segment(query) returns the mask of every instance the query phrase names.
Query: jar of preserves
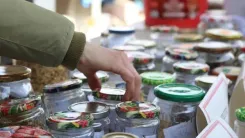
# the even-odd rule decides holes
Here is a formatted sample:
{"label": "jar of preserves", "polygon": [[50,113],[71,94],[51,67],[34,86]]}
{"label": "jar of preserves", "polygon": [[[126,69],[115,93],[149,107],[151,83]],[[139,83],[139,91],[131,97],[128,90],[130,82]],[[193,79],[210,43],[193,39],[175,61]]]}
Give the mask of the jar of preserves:
{"label": "jar of preserves", "polygon": [[197,59],[198,55],[198,53],[192,50],[186,49],[177,48],[169,47],[170,48],[166,48],[165,53],[165,55],[162,60],[163,64],[162,67],[162,71],[167,72],[173,73],[174,72],[173,68],[173,64],[181,61],[195,61]]}
{"label": "jar of preserves", "polygon": [[[163,84],[165,85],[160,85],[155,88],[154,92],[157,98],[155,99],[153,103],[159,106],[161,110],[160,117],[160,122],[159,137],[163,138],[166,135],[173,132],[175,137],[179,137],[181,134],[176,133],[181,132],[180,128],[181,130],[182,129],[188,133],[190,138],[195,138],[196,136],[196,128],[195,124],[196,116],[196,109],[199,104],[199,102],[204,98],[205,94],[204,90],[198,87],[193,85],[181,84]],[[179,129],[178,131],[175,129]]]}
{"label": "jar of preserves", "polygon": [[5,100],[0,102],[0,127],[12,126],[17,125],[28,125],[38,127],[45,128],[45,123],[44,125],[45,120],[45,116],[43,108],[41,106],[41,97],[37,95],[31,95],[27,98],[19,99],[11,99]]}
{"label": "jar of preserves", "polygon": [[142,85],[143,83],[142,89],[144,96],[144,101],[147,101],[151,103],[155,99],[154,90],[155,87],[161,84],[172,83],[176,82],[175,81],[175,79],[173,75],[168,73],[162,72],[147,72],[140,74],[140,75],[142,79]]}
{"label": "jar of preserves", "polygon": [[31,69],[28,68],[23,66],[13,66],[10,65],[6,66],[0,66],[0,87],[1,87],[7,91],[9,91],[11,97],[16,98],[26,98],[33,90],[30,80],[31,73]]}
{"label": "jar of preserves", "polygon": [[245,107],[244,107],[237,109],[235,113],[237,118],[234,123],[234,130],[238,137],[241,138],[245,137]]}
{"label": "jar of preserves", "polygon": [[217,80],[218,77],[216,76],[211,75],[207,75],[205,76],[201,76],[196,78],[195,80],[195,84],[200,87],[203,88],[207,93],[208,91],[211,87],[213,83]]}
{"label": "jar of preserves", "polygon": [[188,33],[186,34],[179,34],[174,37],[174,38],[177,43],[180,42],[201,42],[202,41],[204,37],[203,36],[199,34]]}
{"label": "jar of preserves", "polygon": [[94,117],[94,121],[92,127],[93,125],[94,131],[94,138],[102,138],[102,136],[110,132],[109,131],[110,120],[108,116],[109,116],[109,106],[108,106],[105,104],[97,102],[79,102],[81,103],[76,103],[71,105],[69,108],[69,110],[82,113],[90,113]]}
{"label": "jar of preserves", "polygon": [[56,138],[93,138],[94,134],[94,131],[92,126],[93,122],[93,116],[90,114],[74,112],[68,111],[70,112],[58,112],[52,115],[48,118],[47,117],[46,123],[48,127],[50,133]]}
{"label": "jar of preserves", "polygon": [[234,30],[227,29],[217,28],[213,28],[215,29],[210,29],[205,32],[205,35],[209,38],[213,40],[220,41],[230,41],[241,40],[243,36],[242,33],[239,32]]}
{"label": "jar of preserves", "polygon": [[200,76],[206,75],[209,71],[209,66],[206,64],[195,62],[177,62],[179,63],[175,63],[173,66],[175,73],[176,81],[177,83],[194,84],[195,82],[195,78],[199,77]]}
{"label": "jar of preserves", "polygon": [[102,138],[139,138],[137,136],[127,133],[117,132],[113,132],[115,133],[110,133],[103,136]]}
{"label": "jar of preserves", "polygon": [[120,51],[145,51],[145,47],[138,45],[124,45],[120,46],[116,46],[112,48],[112,49]]}
{"label": "jar of preserves", "polygon": [[138,39],[133,39],[135,40],[131,40],[126,43],[128,45],[137,46],[141,46],[145,48],[144,52],[145,51],[147,53],[151,54],[154,49],[155,49],[157,45],[155,41],[150,40]]}
{"label": "jar of preserves", "polygon": [[157,138],[157,133],[159,125],[159,120],[160,108],[154,104],[148,103],[135,102],[127,101],[129,102],[124,102],[117,105],[116,108],[117,117],[116,122],[116,130],[120,132],[124,132],[131,133],[139,137],[140,138]]}
{"label": "jar of preserves", "polygon": [[59,83],[48,85],[45,86],[43,90],[44,92],[42,99],[44,104],[45,114],[46,112],[47,117],[51,114],[61,111],[67,111],[69,106],[74,103],[85,101],[87,100],[85,93],[81,90],[82,82],[83,81],[76,79],[73,80],[69,80]]}

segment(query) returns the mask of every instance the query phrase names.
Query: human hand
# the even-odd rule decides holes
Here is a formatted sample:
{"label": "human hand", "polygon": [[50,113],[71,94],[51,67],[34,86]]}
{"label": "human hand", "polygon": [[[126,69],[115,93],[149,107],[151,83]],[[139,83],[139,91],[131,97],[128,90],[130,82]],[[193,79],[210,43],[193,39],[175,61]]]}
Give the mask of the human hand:
{"label": "human hand", "polygon": [[141,79],[139,75],[133,66],[130,62],[127,56],[124,52],[118,51],[113,50],[98,46],[87,44],[85,47],[84,51],[77,66],[77,69],[83,73],[88,79],[88,83],[91,89],[94,90],[101,89],[101,85],[99,79],[97,78],[95,73],[100,70],[112,72],[116,74],[119,74],[126,83],[126,92],[124,96],[124,100],[139,101],[140,99],[140,95]]}

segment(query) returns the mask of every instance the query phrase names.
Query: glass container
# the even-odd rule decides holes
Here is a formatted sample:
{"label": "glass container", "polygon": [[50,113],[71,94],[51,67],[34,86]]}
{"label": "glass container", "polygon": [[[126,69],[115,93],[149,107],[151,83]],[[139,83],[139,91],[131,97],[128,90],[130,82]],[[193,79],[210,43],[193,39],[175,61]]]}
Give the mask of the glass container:
{"label": "glass container", "polygon": [[227,41],[225,42],[230,41],[241,40],[243,37],[242,33],[238,31],[227,29],[217,28],[213,28],[215,29],[208,29],[205,33],[205,35],[209,38],[213,40],[220,41]]}
{"label": "glass container", "polygon": [[118,132],[113,132],[115,133],[110,133],[103,136],[102,138],[139,138],[136,136],[128,133]]}
{"label": "glass container", "polygon": [[133,39],[135,40],[131,40],[126,43],[128,45],[137,46],[141,46],[145,48],[144,52],[145,51],[146,53],[153,54],[151,53],[155,51],[152,50],[156,49],[157,44],[156,43],[156,42],[151,40],[137,39]]}
{"label": "glass container", "polygon": [[235,113],[237,118],[234,123],[234,130],[238,137],[240,138],[244,138],[245,136],[245,107],[243,107],[238,109],[237,109]]}
{"label": "glass container", "polygon": [[243,53],[239,55],[238,58],[238,59],[240,66],[242,66],[245,60],[245,53]]}

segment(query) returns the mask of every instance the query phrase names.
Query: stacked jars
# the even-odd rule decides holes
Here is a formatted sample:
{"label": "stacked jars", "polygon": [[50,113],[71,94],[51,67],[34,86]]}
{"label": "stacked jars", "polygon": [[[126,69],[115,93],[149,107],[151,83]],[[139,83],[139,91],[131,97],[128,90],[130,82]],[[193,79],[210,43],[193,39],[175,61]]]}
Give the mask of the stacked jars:
{"label": "stacked jars", "polygon": [[133,102],[129,101],[130,102],[124,102],[117,105],[116,108],[117,117],[116,122],[116,130],[120,132],[124,132],[131,133],[139,137],[140,138],[157,138],[157,134],[159,125],[159,120],[160,108],[157,106],[153,104],[149,103]]}
{"label": "stacked jars", "polygon": [[79,102],[81,103],[76,103],[71,105],[69,108],[72,111],[83,113],[87,113],[92,114],[93,118],[94,116],[94,121],[92,127],[93,125],[94,131],[94,138],[103,138],[101,137],[109,132],[110,119],[108,118],[109,114],[109,106],[108,106],[105,104],[97,102]]}
{"label": "stacked jars", "polygon": [[159,106],[161,110],[160,117],[160,122],[159,137],[163,138],[165,136],[170,133],[174,137],[178,137],[182,136],[176,132],[182,132],[181,128],[182,130],[188,132],[190,138],[195,138],[196,136],[196,128],[195,124],[196,116],[196,109],[199,104],[199,102],[204,98],[205,94],[204,90],[198,87],[193,85],[181,84],[167,84],[163,85],[160,85],[156,87],[154,92],[157,98],[154,100],[154,104],[158,105]]}
{"label": "stacked jars", "polygon": [[236,121],[234,123],[234,130],[239,138],[244,138],[245,136],[245,107],[243,107],[238,109],[237,109],[235,113],[236,113],[236,117],[237,117]]}
{"label": "stacked jars", "polygon": [[179,63],[175,63],[173,66],[175,72],[176,82],[178,83],[193,84],[195,83],[195,79],[200,76],[206,75],[209,71],[209,66],[206,64],[194,62],[177,62]]}
{"label": "stacked jars", "polygon": [[161,84],[172,83],[176,82],[175,81],[175,79],[173,75],[168,73],[160,72],[145,72],[140,75],[142,79],[142,85],[143,83],[142,89],[144,96],[144,101],[147,101],[151,103],[155,99],[154,90],[155,87]]}

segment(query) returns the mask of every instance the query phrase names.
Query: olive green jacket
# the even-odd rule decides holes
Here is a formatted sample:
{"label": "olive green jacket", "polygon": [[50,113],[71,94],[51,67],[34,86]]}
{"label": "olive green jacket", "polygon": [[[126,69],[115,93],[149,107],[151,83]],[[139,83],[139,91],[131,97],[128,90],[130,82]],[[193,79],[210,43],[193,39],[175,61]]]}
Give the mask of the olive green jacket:
{"label": "olive green jacket", "polygon": [[86,40],[84,34],[76,32],[74,32],[74,25],[69,20],[62,16],[58,14],[42,8],[31,3],[27,2],[23,0],[0,0],[0,56],[4,56],[9,57],[15,59],[38,63],[42,65],[49,66],[57,66],[61,64],[71,69],[75,68],[83,52]]}

